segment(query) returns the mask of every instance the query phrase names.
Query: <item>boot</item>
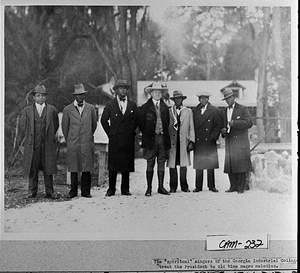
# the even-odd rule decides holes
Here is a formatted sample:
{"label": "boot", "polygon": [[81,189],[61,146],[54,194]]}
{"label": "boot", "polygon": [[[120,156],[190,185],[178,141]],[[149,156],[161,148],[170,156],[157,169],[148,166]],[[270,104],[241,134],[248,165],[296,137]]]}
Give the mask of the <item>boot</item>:
{"label": "boot", "polygon": [[159,184],[158,191],[159,194],[170,195],[170,193],[163,187],[164,175],[164,171],[158,171],[158,180]]}
{"label": "boot", "polygon": [[147,190],[146,191],[145,196],[151,196],[152,190],[152,185],[153,173],[155,172],[151,171],[146,171],[147,186]]}

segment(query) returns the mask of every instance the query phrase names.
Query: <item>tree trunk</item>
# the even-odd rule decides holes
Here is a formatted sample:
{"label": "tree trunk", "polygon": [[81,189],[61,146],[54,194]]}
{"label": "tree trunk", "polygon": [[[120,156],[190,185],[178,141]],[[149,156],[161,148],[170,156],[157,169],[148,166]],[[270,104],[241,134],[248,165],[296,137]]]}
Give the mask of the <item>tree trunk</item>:
{"label": "tree trunk", "polygon": [[258,140],[262,139],[265,135],[264,124],[263,116],[264,118],[264,104],[267,102],[265,101],[266,95],[266,91],[265,87],[266,77],[267,56],[267,52],[269,40],[269,25],[270,9],[269,7],[265,7],[263,8],[264,14],[264,19],[261,43],[261,56],[259,66],[258,81],[257,104],[257,108],[256,115],[258,119],[257,120],[257,132]]}
{"label": "tree trunk", "polygon": [[[276,71],[276,75],[275,76],[278,83],[279,105],[279,117],[291,117],[291,94],[290,89],[287,83],[290,80],[285,77],[284,68],[284,59],[282,45],[281,22],[281,7],[273,7],[273,33],[274,51]],[[290,125],[291,121],[288,119],[280,119],[280,124],[281,142],[291,142],[291,130]]]}

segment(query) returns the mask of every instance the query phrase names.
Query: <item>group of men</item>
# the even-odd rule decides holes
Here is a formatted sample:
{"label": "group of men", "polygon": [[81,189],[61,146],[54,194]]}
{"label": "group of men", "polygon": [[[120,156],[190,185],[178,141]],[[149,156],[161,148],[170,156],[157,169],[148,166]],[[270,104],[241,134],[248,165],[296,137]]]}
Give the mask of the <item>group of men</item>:
{"label": "group of men", "polygon": [[[116,94],[115,98],[108,102],[103,111],[101,118],[101,124],[109,139],[108,150],[108,161],[109,185],[106,193],[108,197],[115,195],[117,174],[121,172],[121,194],[130,196],[130,172],[134,172],[135,146],[135,140],[137,127],[142,134],[142,140],[143,156],[147,163],[146,172],[147,189],[144,196],[151,196],[155,164],[157,161],[158,194],[168,195],[177,191],[179,180],[181,192],[190,192],[187,180],[187,167],[191,165],[190,152],[194,151],[193,166],[196,172],[195,185],[193,192],[200,192],[203,188],[203,171],[207,169],[207,185],[210,191],[216,192],[214,169],[219,168],[217,148],[217,141],[220,134],[225,140],[225,161],[224,172],[229,174],[230,188],[225,192],[234,192],[243,193],[245,189],[247,172],[252,170],[250,158],[250,147],[247,130],[253,126],[248,108],[235,102],[234,93],[230,88],[224,91],[224,99],[228,105],[223,113],[209,102],[210,93],[202,91],[196,94],[200,102],[193,110],[183,105],[183,101],[187,98],[181,90],[175,90],[170,98],[175,103],[170,108],[163,99],[169,90],[165,84],[158,82],[146,87],[145,91],[150,97],[147,102],[138,109],[137,104],[128,98],[128,91],[131,85],[125,80],[118,80],[113,88]],[[46,197],[54,199],[58,198],[53,191],[53,176],[56,172],[56,154],[57,130],[59,126],[57,109],[46,102],[47,93],[45,87],[38,85],[32,92],[35,103],[25,108],[22,115],[22,127],[25,132],[25,151],[24,172],[29,178],[29,198],[35,197],[38,189],[38,172],[42,169],[44,176]],[[78,174],[81,173],[81,196],[91,198],[91,172],[94,167],[94,139],[93,135],[97,126],[97,117],[94,106],[85,101],[85,90],[82,84],[74,86],[74,101],[63,109],[62,129],[67,145],[67,164],[68,170],[71,174],[71,188],[66,198],[72,198],[78,195]],[[169,184],[170,190],[165,189],[164,185],[165,169],[166,165],[169,169],[170,179]],[[179,178],[177,167],[179,165]]]}

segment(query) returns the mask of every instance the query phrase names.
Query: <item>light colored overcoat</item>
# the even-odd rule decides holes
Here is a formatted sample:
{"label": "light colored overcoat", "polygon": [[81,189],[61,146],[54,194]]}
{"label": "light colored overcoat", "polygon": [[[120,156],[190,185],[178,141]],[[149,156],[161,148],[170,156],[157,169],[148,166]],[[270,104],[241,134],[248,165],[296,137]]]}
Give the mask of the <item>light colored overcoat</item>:
{"label": "light colored overcoat", "polygon": [[[186,107],[182,107],[181,111],[179,131],[180,145],[180,166],[188,166],[191,164],[190,157],[190,152],[187,152],[187,148],[189,141],[195,142],[195,135],[193,119],[193,114],[192,110]],[[177,136],[177,131],[174,127],[175,119],[174,114],[171,112],[174,111],[174,106],[169,109],[170,117],[169,132],[171,143],[171,148],[169,152],[169,157],[167,161],[167,167],[175,168],[176,158]]]}
{"label": "light colored overcoat", "polygon": [[[57,144],[57,140],[55,136],[59,126],[58,112],[55,107],[46,103],[44,111],[46,110],[46,121],[45,144],[45,171],[44,169],[45,174],[50,175],[56,174],[57,168],[56,160]],[[32,161],[34,146],[34,119],[35,103],[26,107],[22,112],[20,123],[20,128],[25,134],[24,146],[23,175],[27,177],[29,176]]]}
{"label": "light colored overcoat", "polygon": [[62,129],[67,145],[67,166],[69,172],[90,172],[94,170],[94,133],[96,129],[97,125],[97,117],[96,112],[94,106],[86,102],[81,117],[73,102],[65,107],[63,111],[62,124]]}

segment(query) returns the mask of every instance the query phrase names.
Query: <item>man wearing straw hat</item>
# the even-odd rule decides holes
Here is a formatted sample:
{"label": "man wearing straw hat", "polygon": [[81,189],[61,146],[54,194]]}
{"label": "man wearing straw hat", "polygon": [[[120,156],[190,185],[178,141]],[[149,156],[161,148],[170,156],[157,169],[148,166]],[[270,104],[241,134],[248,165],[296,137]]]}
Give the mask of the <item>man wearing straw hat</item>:
{"label": "man wearing straw hat", "polygon": [[192,110],[184,106],[183,107],[183,102],[187,97],[183,95],[182,91],[176,89],[173,93],[173,97],[169,98],[174,101],[174,105],[169,109],[170,113],[170,118],[169,131],[171,142],[171,147],[168,158],[167,163],[167,167],[169,167],[170,179],[170,193],[175,193],[177,189],[178,185],[178,180],[177,165],[179,165],[180,176],[179,177],[181,190],[184,192],[190,192],[189,187],[187,181],[187,166],[191,165],[190,158],[190,152],[192,149],[195,142],[195,135],[194,128],[193,115]]}
{"label": "man wearing straw hat", "polygon": [[23,168],[24,176],[29,176],[29,198],[32,198],[36,197],[38,189],[38,171],[42,169],[44,176],[45,190],[47,198],[56,199],[59,197],[54,194],[53,185],[53,175],[57,172],[56,158],[57,142],[56,135],[59,125],[58,112],[56,108],[46,102],[46,98],[49,94],[43,85],[37,85],[32,92],[35,103],[24,108],[21,119],[21,130],[25,131],[24,154],[24,161]]}
{"label": "man wearing straw hat", "polygon": [[78,196],[78,190],[77,186],[78,182],[78,173],[81,172],[81,197],[92,198],[90,191],[91,185],[91,173],[94,168],[94,137],[93,135],[97,126],[97,115],[94,106],[85,101],[85,96],[87,92],[82,84],[74,85],[74,90],[73,94],[75,98],[73,102],[64,108],[62,120],[62,129],[67,145],[67,163],[68,171],[71,172],[71,188],[66,198],[72,198]]}
{"label": "man wearing straw hat", "polygon": [[223,100],[225,100],[228,105],[223,114],[223,127],[221,131],[222,135],[225,139],[225,156],[224,173],[228,174],[230,182],[230,188],[225,192],[233,192],[244,193],[246,182],[246,174],[252,170],[252,166],[250,156],[250,145],[248,135],[248,129],[253,126],[250,113],[247,107],[235,102],[234,93],[229,87],[223,91],[224,96]]}
{"label": "man wearing straw hat", "polygon": [[152,193],[152,182],[154,171],[155,160],[157,160],[158,192],[160,194],[169,195],[170,193],[163,187],[165,170],[165,165],[170,147],[170,140],[168,128],[169,126],[169,111],[168,107],[164,102],[162,98],[162,93],[167,92],[168,88],[160,83],[155,81],[153,84],[145,88],[145,92],[151,96],[147,102],[141,106],[139,114],[139,128],[142,133],[142,146],[144,150],[143,156],[147,161],[146,177],[147,181],[147,189],[145,195],[150,197]]}
{"label": "man wearing straw hat", "polygon": [[194,122],[196,138],[194,153],[194,169],[196,169],[196,175],[195,188],[192,192],[197,192],[202,191],[203,183],[203,176],[204,170],[207,170],[207,185],[210,191],[214,192],[218,192],[215,186],[215,178],[214,169],[219,168],[218,156],[217,149],[217,140],[220,134],[222,126],[222,118],[220,110],[216,107],[212,106],[209,101],[210,93],[205,91],[201,91],[196,94],[200,103],[197,106],[193,111]]}
{"label": "man wearing straw hat", "polygon": [[108,158],[109,182],[109,187],[105,196],[111,196],[115,195],[117,174],[119,171],[122,175],[121,186],[121,194],[129,196],[131,195],[129,181],[130,172],[134,172],[135,141],[135,133],[138,123],[138,112],[136,103],[128,98],[127,93],[130,87],[126,80],[118,80],[113,88],[116,93],[116,98],[108,102],[105,107],[101,117],[101,123],[109,139]]}

